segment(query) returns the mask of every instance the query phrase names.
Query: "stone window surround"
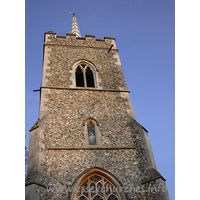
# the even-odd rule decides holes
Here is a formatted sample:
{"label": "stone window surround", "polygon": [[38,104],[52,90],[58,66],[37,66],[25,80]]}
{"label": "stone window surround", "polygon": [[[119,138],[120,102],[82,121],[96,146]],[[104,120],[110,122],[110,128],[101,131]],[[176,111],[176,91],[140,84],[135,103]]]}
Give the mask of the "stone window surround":
{"label": "stone window surround", "polygon": [[[95,174],[98,175],[102,176],[109,180],[114,186],[118,188],[122,187],[122,185],[116,177],[112,174],[106,170],[98,167],[96,167],[88,169],[80,174],[76,179],[72,185],[73,190],[74,189],[78,188],[79,185],[88,177]],[[119,196],[119,200],[126,200],[128,199],[125,193],[121,189]],[[77,192],[72,192],[70,195],[69,199],[72,200],[76,199],[77,194],[75,193]]]}
{"label": "stone window surround", "polygon": [[[87,84],[86,72],[88,68],[92,71],[94,83],[94,89],[96,87],[95,80],[95,74],[93,68],[92,70],[90,66],[85,64],[86,63],[80,63],[78,66],[77,64],[76,71],[79,66],[82,72],[83,76],[84,87],[88,87]],[[84,67],[81,65],[86,65]],[[78,87],[77,85],[76,87]]]}
{"label": "stone window surround", "polygon": [[[78,87],[76,87],[76,69],[79,65],[81,67],[84,77],[84,81],[85,87],[80,87],[81,88],[87,88],[86,83],[85,71],[87,67],[91,67],[89,68],[91,69],[93,74],[94,82],[95,87],[94,88],[102,89],[103,88],[99,86],[99,84],[101,81],[99,78],[98,74],[98,70],[97,69],[93,63],[87,60],[83,59],[76,61],[70,69],[71,76],[70,77],[71,82],[70,87],[71,88],[80,88]],[[82,64],[87,65],[84,68],[80,65]]]}
{"label": "stone window surround", "polygon": [[[83,128],[85,140],[83,147],[94,147],[94,148],[98,147],[102,147],[102,144],[100,142],[101,134],[99,130],[99,123],[93,118],[90,117],[88,118],[85,120],[84,120],[83,124]],[[96,145],[89,145],[88,135],[88,131],[87,127],[89,123],[92,123],[95,129],[96,143]]]}
{"label": "stone window surround", "polygon": [[[85,197],[87,200],[92,199],[97,195],[99,195],[99,192],[95,190],[98,190],[102,193],[101,196],[104,199],[108,199],[109,197],[109,196],[113,195],[119,199],[120,197],[118,190],[117,190],[115,185],[109,180],[100,174],[98,173],[93,173],[87,177],[79,184],[80,188],[80,191],[83,190],[82,191],[85,190],[87,194],[87,188],[82,189],[82,187],[85,185],[83,184],[87,184],[88,190],[88,197]],[[111,189],[110,193],[111,194],[105,194],[107,193],[106,188],[107,190],[106,186],[107,182],[112,188],[113,189],[114,187],[116,191],[115,195],[112,191]],[[101,180],[97,182],[93,182],[92,179],[93,177],[97,177]],[[81,193],[82,194],[78,196],[78,194],[77,192],[75,198],[78,200],[80,196],[82,196],[85,195],[81,192]],[[92,191],[98,193],[92,197],[91,198],[91,193]],[[100,190],[100,188],[98,188],[98,184],[101,184],[103,188],[101,191]],[[96,189],[95,188],[91,188],[91,184],[95,184],[96,185]]]}

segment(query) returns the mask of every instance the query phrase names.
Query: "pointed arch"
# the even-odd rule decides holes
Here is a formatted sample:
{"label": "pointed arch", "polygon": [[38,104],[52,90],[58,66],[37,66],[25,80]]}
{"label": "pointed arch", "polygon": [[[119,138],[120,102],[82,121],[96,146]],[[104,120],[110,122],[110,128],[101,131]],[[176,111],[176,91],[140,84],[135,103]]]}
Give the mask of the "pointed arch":
{"label": "pointed arch", "polygon": [[80,59],[78,60],[72,65],[71,70],[75,69],[77,65],[81,64],[82,63],[86,64],[92,68],[90,69],[94,72],[98,72],[98,70],[93,62],[90,61],[86,59]]}
{"label": "pointed arch", "polygon": [[82,124],[84,126],[83,130],[84,128],[84,134],[85,138],[84,147],[90,147],[88,146],[92,147],[90,146],[97,147],[101,147],[102,145],[100,141],[101,139],[101,133],[99,128],[99,124],[97,120],[91,117],[89,117],[84,120]]}
{"label": "pointed arch", "polygon": [[[99,78],[98,71],[95,65],[91,62],[85,59],[81,59],[77,61],[70,67],[71,75],[70,79],[71,81],[70,87],[77,87],[94,88],[102,88],[99,85],[99,84],[101,81]],[[82,71],[83,75],[83,79],[81,74],[81,81],[83,80],[84,85],[84,87],[82,83],[80,87],[78,82],[78,85],[77,82],[77,78],[76,71],[79,66]]]}
{"label": "pointed arch", "polygon": [[87,120],[89,123],[89,120],[91,120],[95,121],[97,126],[99,126],[99,122],[94,118],[93,117],[89,117],[85,119],[82,124],[84,127],[87,123],[86,124]]}
{"label": "pointed arch", "polygon": [[[112,174],[106,170],[98,167],[94,167],[86,170],[77,177],[72,186],[72,191],[70,194],[70,200],[89,199],[95,200],[96,199],[108,200],[112,199],[111,197],[113,197],[113,199],[119,200],[127,200],[127,197],[124,192],[122,188],[123,188],[122,185],[116,177]],[[91,190],[91,186],[93,188],[97,188],[97,190]],[[103,187],[101,191],[96,187]],[[83,189],[79,189],[83,187],[85,188]],[[108,189],[106,188],[110,188],[110,192]]]}

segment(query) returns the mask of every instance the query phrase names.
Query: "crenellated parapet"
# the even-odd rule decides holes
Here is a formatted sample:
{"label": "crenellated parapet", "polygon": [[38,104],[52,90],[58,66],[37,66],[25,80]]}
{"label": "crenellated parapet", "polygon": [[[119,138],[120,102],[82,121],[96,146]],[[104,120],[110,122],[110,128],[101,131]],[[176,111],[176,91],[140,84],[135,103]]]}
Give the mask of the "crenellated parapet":
{"label": "crenellated parapet", "polygon": [[50,31],[45,33],[45,46],[46,44],[57,45],[70,45],[83,47],[102,48],[107,48],[109,51],[109,49],[113,44],[112,48],[113,50],[117,50],[116,44],[115,42],[115,38],[111,37],[104,37],[104,39],[98,39],[93,35],[85,35],[85,37],[76,37],[76,34],[71,33],[67,33],[66,36],[60,36],[55,34],[57,33]]}

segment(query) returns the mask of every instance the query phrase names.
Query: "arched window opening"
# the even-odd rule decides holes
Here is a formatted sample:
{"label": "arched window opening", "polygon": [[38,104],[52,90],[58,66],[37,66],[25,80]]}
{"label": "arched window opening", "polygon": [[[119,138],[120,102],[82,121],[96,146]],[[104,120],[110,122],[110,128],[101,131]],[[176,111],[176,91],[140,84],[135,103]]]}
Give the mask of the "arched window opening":
{"label": "arched window opening", "polygon": [[[73,76],[72,85],[78,87],[93,88],[98,87],[97,74],[96,69],[93,65],[83,61],[79,61],[78,63],[74,64],[74,68],[73,66],[74,72],[73,70],[74,75]],[[73,82],[77,81],[76,82],[76,83]]]}
{"label": "arched window opening", "polygon": [[93,174],[84,180],[80,185],[76,200],[120,200],[118,190],[108,179],[98,174]]}
{"label": "arched window opening", "polygon": [[96,145],[96,140],[95,129],[94,125],[90,122],[87,126],[88,134],[88,141],[89,145]]}
{"label": "arched window opening", "polygon": [[79,65],[76,70],[76,86],[79,87],[84,87],[84,78],[82,70]]}
{"label": "arched window opening", "polygon": [[86,79],[87,87],[95,87],[94,83],[94,79],[92,69],[91,71],[90,67],[87,67],[86,72]]}

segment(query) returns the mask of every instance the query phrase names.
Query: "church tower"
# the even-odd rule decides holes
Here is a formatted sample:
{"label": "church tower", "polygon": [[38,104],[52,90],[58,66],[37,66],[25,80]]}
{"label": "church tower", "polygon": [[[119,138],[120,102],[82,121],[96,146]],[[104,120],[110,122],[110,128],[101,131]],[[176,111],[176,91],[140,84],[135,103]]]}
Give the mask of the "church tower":
{"label": "church tower", "polygon": [[165,184],[165,180],[159,172],[158,172],[148,137],[148,131],[141,125],[136,120],[131,101],[129,91],[127,87],[114,37],[104,37],[104,39],[96,39],[94,35],[89,35],[81,36],[75,14],[73,12],[72,22],[70,32],[64,36],[60,36],[55,33],[50,31],[45,33],[44,38],[43,73],[42,80],[42,84],[40,88],[40,116],[30,131],[28,162],[28,171],[26,181],[26,200],[50,199],[71,200],[119,200],[142,199],[156,199],[165,200],[169,199],[168,192]]}

